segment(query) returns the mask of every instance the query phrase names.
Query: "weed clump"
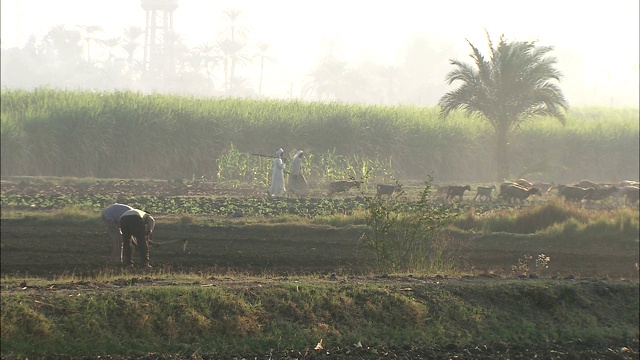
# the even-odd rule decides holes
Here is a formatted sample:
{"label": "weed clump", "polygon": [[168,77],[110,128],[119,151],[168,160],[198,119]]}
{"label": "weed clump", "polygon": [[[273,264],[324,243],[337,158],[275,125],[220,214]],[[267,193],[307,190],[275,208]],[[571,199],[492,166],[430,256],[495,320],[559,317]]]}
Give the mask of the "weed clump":
{"label": "weed clump", "polygon": [[373,198],[367,198],[366,225],[368,230],[361,236],[361,240],[372,252],[376,270],[385,273],[392,271],[421,271],[434,272],[455,269],[455,259],[450,252],[453,238],[445,235],[442,231],[457,215],[454,208],[447,207],[441,204],[436,205],[431,202],[431,184],[429,179],[421,191],[419,200],[408,206],[401,200],[405,195],[402,189],[393,201]]}

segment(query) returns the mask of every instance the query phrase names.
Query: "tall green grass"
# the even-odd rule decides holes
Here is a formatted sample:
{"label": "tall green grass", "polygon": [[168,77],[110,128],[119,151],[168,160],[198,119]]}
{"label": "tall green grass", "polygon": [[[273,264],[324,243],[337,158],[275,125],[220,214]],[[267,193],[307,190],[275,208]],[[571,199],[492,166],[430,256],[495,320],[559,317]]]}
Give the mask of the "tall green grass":
{"label": "tall green grass", "polygon": [[[1,175],[64,176],[111,178],[137,178],[180,179],[205,176],[214,179],[244,164],[229,162],[229,152],[271,154],[283,146],[290,158],[297,149],[305,149],[309,155],[308,164],[318,182],[349,176],[363,176],[363,170],[373,167],[382,180],[393,178],[423,180],[432,174],[436,182],[459,181],[489,182],[495,178],[493,132],[483,121],[456,112],[443,121],[436,107],[397,106],[393,107],[314,103],[298,101],[232,99],[202,99],[159,94],[147,95],[131,92],[101,93],[57,90],[42,88],[31,91],[1,90]],[[551,119],[540,119],[524,125],[514,133],[510,146],[512,153],[512,175],[559,181],[588,178],[597,181],[611,181],[637,178],[640,171],[638,109],[614,109],[598,107],[570,109],[566,127]],[[248,181],[264,181],[270,164],[257,161],[255,176],[248,176]]]}
{"label": "tall green grass", "polygon": [[623,207],[613,210],[601,210],[596,212],[565,203],[560,197],[548,201],[541,205],[522,209],[505,209],[492,211],[478,215],[473,208],[465,216],[461,216],[453,223],[457,229],[470,230],[487,234],[501,232],[516,234],[537,234],[543,237],[554,237],[572,240],[584,240],[589,237],[600,237],[606,234],[612,237],[629,239],[637,241],[640,230],[640,220],[637,209]]}

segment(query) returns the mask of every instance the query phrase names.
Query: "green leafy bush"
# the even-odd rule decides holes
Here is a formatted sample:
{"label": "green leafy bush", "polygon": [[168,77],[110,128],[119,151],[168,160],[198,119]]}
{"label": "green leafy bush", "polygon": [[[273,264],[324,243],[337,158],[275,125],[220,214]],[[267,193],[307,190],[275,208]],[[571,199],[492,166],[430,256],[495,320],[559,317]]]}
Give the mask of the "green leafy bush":
{"label": "green leafy bush", "polygon": [[381,272],[398,271],[436,271],[443,267],[449,267],[454,265],[444,257],[451,238],[445,236],[440,230],[447,226],[457,214],[454,209],[440,204],[433,204],[431,200],[431,178],[421,191],[419,200],[407,206],[402,200],[405,196],[403,191],[393,200],[387,200],[372,198],[366,198],[367,206],[366,219],[367,231],[361,236],[361,241],[371,249],[377,270]]}

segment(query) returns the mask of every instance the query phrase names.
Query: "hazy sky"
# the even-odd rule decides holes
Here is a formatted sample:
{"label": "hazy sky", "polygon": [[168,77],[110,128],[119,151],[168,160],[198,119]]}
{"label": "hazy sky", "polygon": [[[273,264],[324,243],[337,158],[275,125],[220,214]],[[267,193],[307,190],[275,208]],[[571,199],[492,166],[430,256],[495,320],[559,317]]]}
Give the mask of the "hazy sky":
{"label": "hazy sky", "polygon": [[[222,10],[237,9],[243,12],[243,22],[250,29],[250,41],[263,41],[270,44],[270,51],[278,61],[274,68],[282,87],[272,91],[277,96],[312,69],[325,42],[339,40],[342,60],[357,62],[366,57],[380,63],[393,63],[411,37],[424,34],[442,39],[442,43],[447,44],[456,58],[466,61],[469,50],[465,38],[486,54],[485,27],[495,42],[502,33],[510,40],[538,40],[538,44],[554,46],[558,52],[552,54],[559,58],[559,69],[571,74],[572,63],[564,62],[561,54],[572,53],[583,63],[582,84],[594,88],[592,98],[580,100],[601,104],[639,106],[639,52],[640,13],[638,0],[581,1],[559,0],[518,1],[510,0],[465,0],[449,1],[399,0],[395,1],[335,0],[180,0],[174,15],[174,29],[181,34],[188,45],[197,45],[204,42],[213,43],[222,26]],[[139,0],[1,0],[1,38],[3,47],[21,46],[31,34],[42,35],[54,25],[100,25],[113,36],[120,35],[123,28],[130,26],[145,27],[145,13]],[[577,79],[564,78],[568,85]],[[565,92],[571,103],[571,93]]]}

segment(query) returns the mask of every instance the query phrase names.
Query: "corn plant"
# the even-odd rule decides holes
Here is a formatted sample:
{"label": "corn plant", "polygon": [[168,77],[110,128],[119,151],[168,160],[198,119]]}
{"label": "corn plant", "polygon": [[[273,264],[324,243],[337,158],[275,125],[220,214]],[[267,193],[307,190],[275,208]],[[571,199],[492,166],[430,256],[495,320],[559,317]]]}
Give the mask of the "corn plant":
{"label": "corn plant", "polygon": [[241,183],[247,184],[252,184],[263,187],[268,186],[270,179],[269,173],[271,161],[268,158],[260,157],[239,151],[231,144],[230,148],[221,155],[216,161],[217,169],[216,176],[218,180],[228,184],[238,185]]}

